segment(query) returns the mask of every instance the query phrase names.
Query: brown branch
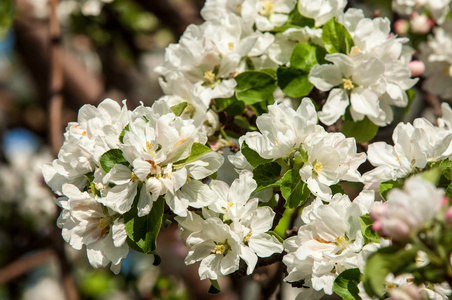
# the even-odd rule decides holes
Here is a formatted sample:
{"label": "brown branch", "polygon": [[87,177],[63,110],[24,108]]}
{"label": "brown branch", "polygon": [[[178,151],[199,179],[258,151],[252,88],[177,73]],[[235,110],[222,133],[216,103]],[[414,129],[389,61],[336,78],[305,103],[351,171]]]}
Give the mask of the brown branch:
{"label": "brown branch", "polygon": [[15,261],[4,267],[0,271],[0,283],[5,283],[10,281],[40,266],[48,263],[55,259],[55,252],[52,250],[46,249],[48,250],[42,250],[37,253],[18,259],[20,260]]}
{"label": "brown branch", "polygon": [[[18,13],[13,25],[16,41],[15,45],[17,52],[25,66],[28,70],[35,84],[39,99],[43,107],[47,106],[47,102],[49,98],[49,90],[51,73],[50,69],[51,61],[50,50],[53,40],[50,36],[48,25],[40,20],[36,20],[32,15],[32,8],[27,0],[16,0],[17,8]],[[61,49],[61,61],[63,73],[63,79],[62,94],[68,107],[75,109],[79,109],[82,105],[87,103],[96,105],[101,101],[104,90],[103,84],[100,79],[92,74],[70,53]]]}

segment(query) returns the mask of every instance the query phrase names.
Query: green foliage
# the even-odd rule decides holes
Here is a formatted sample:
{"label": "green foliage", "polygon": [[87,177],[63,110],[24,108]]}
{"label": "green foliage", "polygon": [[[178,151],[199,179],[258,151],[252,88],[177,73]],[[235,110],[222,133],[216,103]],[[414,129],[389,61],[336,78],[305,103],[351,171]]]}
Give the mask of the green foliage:
{"label": "green foliage", "polygon": [[156,239],[160,230],[162,223],[165,201],[163,197],[159,197],[158,200],[153,203],[152,209],[148,215],[142,217],[138,217],[136,206],[134,205],[129,212],[124,214],[124,221],[127,234],[129,238],[129,243],[132,242],[135,244],[132,248],[137,249],[146,254],[151,253],[156,250]]}
{"label": "green foliage", "polygon": [[247,130],[248,131],[256,131],[257,129],[255,126],[251,125],[248,118],[244,116],[240,116],[238,115],[234,117],[234,123],[240,127]]}
{"label": "green foliage", "polygon": [[372,228],[373,221],[371,219],[369,214],[365,214],[359,218],[361,229],[362,234],[364,238],[366,244],[372,242],[376,243],[380,243],[380,237]]}
{"label": "green foliage", "polygon": [[382,297],[385,291],[385,280],[388,274],[392,272],[395,276],[407,272],[414,265],[418,249],[415,246],[408,249],[401,248],[396,246],[391,246],[389,247],[381,248],[371,255],[368,259],[366,267],[363,276],[363,284],[366,291],[370,296]]}
{"label": "green foliage", "polygon": [[357,286],[360,281],[360,276],[361,274],[358,268],[348,269],[339,274],[339,276],[335,279],[333,287],[333,291],[342,298],[346,300],[359,300],[362,298],[358,295],[359,291]]}
{"label": "green foliage", "polygon": [[280,172],[281,174],[281,167],[278,163],[274,162],[269,162],[264,164],[258,165],[253,171],[253,177],[259,187],[255,191],[258,191],[271,187],[275,187],[279,185],[278,181],[281,177]]}
{"label": "green foliage", "polygon": [[124,136],[126,131],[129,131],[129,124],[127,124],[123,129],[120,134],[119,136],[119,140],[121,144],[125,143],[123,142]]}
{"label": "green foliage", "polygon": [[242,153],[250,164],[255,168],[260,165],[263,164],[270,162],[271,162],[271,159],[265,159],[261,157],[258,153],[250,148],[249,147],[246,143],[247,142],[243,142],[241,146],[241,151]]}
{"label": "green foliage", "polygon": [[299,12],[297,7],[295,7],[295,8],[289,15],[288,19],[284,25],[280,27],[275,28],[271,31],[276,32],[282,32],[288,29],[289,28],[301,28],[307,26],[313,28],[315,25],[315,20],[306,17],[301,15]]}
{"label": "green foliage", "polygon": [[181,116],[185,109],[188,105],[188,102],[183,102],[176,105],[170,107],[171,111],[177,116]]}
{"label": "green foliage", "polygon": [[389,191],[394,188],[399,188],[399,189],[403,188],[403,182],[396,181],[390,180],[391,181],[387,181],[380,184],[379,191],[382,198],[386,200],[386,196]]}
{"label": "green foliage", "polygon": [[355,122],[348,120],[344,121],[341,132],[348,137],[354,137],[357,143],[365,143],[370,141],[374,138],[378,131],[379,127],[372,122],[365,116],[364,119],[360,121]]}
{"label": "green foliage", "polygon": [[291,55],[290,59],[290,63],[291,67],[302,70],[308,72],[311,70],[314,65],[325,62],[324,58],[327,53],[324,48],[312,44],[304,43],[298,43],[294,48]]}
{"label": "green foliage", "polygon": [[100,163],[103,170],[108,173],[116,164],[122,164],[126,166],[129,166],[129,162],[123,157],[123,152],[119,149],[111,149],[103,154],[100,158]]}
{"label": "green foliage", "polygon": [[216,294],[220,293],[220,287],[217,280],[214,280],[210,279],[211,285],[208,291],[209,294]]}
{"label": "green foliage", "polygon": [[333,18],[324,25],[322,35],[322,40],[326,49],[328,53],[340,53],[349,54],[351,49],[354,45],[354,42],[350,34],[347,30],[343,25],[339,23]]}
{"label": "green foliage", "polygon": [[308,188],[306,183],[302,181],[298,170],[292,169],[286,172],[281,180],[280,184],[281,188],[281,192],[283,196],[286,201],[285,206],[289,208],[294,208],[299,206],[303,204],[307,200],[310,195],[310,191]]}
{"label": "green foliage", "polygon": [[245,108],[245,104],[244,102],[237,99],[235,95],[229,98],[223,98],[215,99],[213,105],[216,112],[226,111],[226,113],[230,116],[235,116],[240,115],[244,112]]}
{"label": "green foliage", "polygon": [[11,26],[15,16],[15,1],[11,0],[3,0],[1,1],[0,2],[0,40],[3,39],[9,30]]}
{"label": "green foliage", "polygon": [[200,143],[199,143],[194,142],[192,146],[190,154],[188,157],[175,163],[173,167],[177,169],[187,164],[196,160],[201,156],[206,153],[212,151],[209,147]]}
{"label": "green foliage", "polygon": [[240,100],[249,105],[254,104],[259,102],[268,103],[273,101],[273,93],[276,88],[276,79],[270,74],[266,70],[262,71],[247,71],[243,72],[235,77],[237,84],[235,90],[235,94],[238,100]]}
{"label": "green foliage", "polygon": [[309,73],[295,68],[289,67],[279,67],[277,71],[278,84],[281,89],[287,96],[296,98],[305,96],[309,94],[313,88],[313,84],[309,82],[308,77]]}

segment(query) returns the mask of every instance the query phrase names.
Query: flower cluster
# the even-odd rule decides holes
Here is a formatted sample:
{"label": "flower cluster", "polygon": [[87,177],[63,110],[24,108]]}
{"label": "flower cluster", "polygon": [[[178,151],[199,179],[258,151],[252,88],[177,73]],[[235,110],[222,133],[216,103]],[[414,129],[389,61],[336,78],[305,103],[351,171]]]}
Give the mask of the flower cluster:
{"label": "flower cluster", "polygon": [[[452,214],[443,200],[444,190],[450,191],[451,169],[452,109],[443,104],[443,118],[437,120],[438,126],[422,118],[396,125],[393,135],[393,146],[381,141],[368,145],[380,127],[390,124],[394,118],[393,107],[407,107],[410,101],[407,91],[415,85],[409,65],[413,50],[406,45],[408,39],[392,35],[388,18],[365,18],[363,10],[349,9],[344,12],[346,1],[246,0],[207,0],[201,13],[206,23],[189,26],[178,42],[167,47],[164,62],[155,69],[165,95],[150,107],[142,105],[132,111],[108,98],[97,107],[86,105],[80,109],[78,121],[69,124],[57,159],[42,167],[45,180],[58,196],[57,203],[62,209],[58,224],[66,241],[76,249],[86,247],[89,261],[95,267],[111,265],[113,272],[119,272],[121,260],[127,256],[130,247],[157,256],[156,239],[164,220],[177,222],[188,251],[185,264],[199,263],[199,277],[213,281],[235,272],[250,274],[274,256],[286,267],[285,281],[301,287],[298,298],[318,299],[325,294],[337,293],[344,298],[358,298],[358,283],[371,296],[383,297],[385,280],[405,267],[414,265],[418,252],[432,250],[440,254],[427,253],[431,268],[443,272],[434,282],[425,269],[419,268],[413,276],[417,283],[440,283],[448,277],[452,243],[446,235]],[[434,46],[446,39],[445,29],[437,29],[425,53],[431,63],[447,60],[447,50]],[[378,185],[384,202],[375,202],[375,192],[364,188],[355,199],[345,193],[343,182],[351,182],[360,187],[367,183]],[[410,284],[406,289],[388,289],[386,295],[409,294],[415,286]],[[237,173],[224,166],[223,147],[235,153],[227,157]],[[367,159],[375,168],[362,175],[359,169]],[[427,183],[418,176],[410,178],[414,173],[421,173],[433,183]],[[398,242],[410,241],[403,248],[380,235]],[[229,172],[230,185],[223,180],[222,172]],[[382,261],[396,268],[377,268]],[[405,184],[405,191],[392,190]],[[363,145],[358,152],[357,141]]]}

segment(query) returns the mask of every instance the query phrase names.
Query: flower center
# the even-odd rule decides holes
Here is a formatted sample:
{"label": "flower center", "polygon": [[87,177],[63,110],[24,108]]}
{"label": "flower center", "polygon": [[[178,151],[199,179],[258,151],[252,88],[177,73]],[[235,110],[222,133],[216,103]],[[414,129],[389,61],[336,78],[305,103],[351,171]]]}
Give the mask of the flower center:
{"label": "flower center", "polygon": [[341,254],[343,251],[344,250],[349,246],[350,242],[347,236],[340,236],[335,239],[335,245],[339,247],[339,251],[335,254],[337,255]]}
{"label": "flower center", "polygon": [[322,172],[323,166],[321,162],[317,162],[313,167],[314,172],[319,173],[321,170]]}
{"label": "flower center", "polygon": [[343,84],[344,89],[349,90],[353,89],[354,87],[354,86],[353,82],[349,79],[343,79],[342,78]]}
{"label": "flower center", "polygon": [[108,234],[111,228],[111,226],[113,223],[113,218],[110,216],[106,216],[101,218],[100,218],[98,222],[97,228],[101,230],[101,236],[100,234],[101,239],[104,235]]}
{"label": "flower center", "polygon": [[203,76],[204,79],[206,83],[208,83],[213,84],[215,81],[215,76],[214,72],[210,71],[206,71]]}
{"label": "flower center", "polygon": [[274,6],[273,1],[265,1],[261,11],[260,14],[268,18],[271,16],[273,9]]}
{"label": "flower center", "polygon": [[212,251],[213,254],[217,254],[226,255],[230,249],[231,249],[226,240],[225,242],[221,243],[216,243],[216,245],[214,249]]}
{"label": "flower center", "polygon": [[237,4],[236,3],[235,8],[238,14],[241,14],[242,6],[241,4]]}
{"label": "flower center", "polygon": [[233,42],[229,42],[228,45],[229,50],[233,51],[235,47],[235,44]]}
{"label": "flower center", "polygon": [[243,238],[243,242],[246,244],[248,243],[252,235],[252,233],[251,229],[250,229],[248,234]]}

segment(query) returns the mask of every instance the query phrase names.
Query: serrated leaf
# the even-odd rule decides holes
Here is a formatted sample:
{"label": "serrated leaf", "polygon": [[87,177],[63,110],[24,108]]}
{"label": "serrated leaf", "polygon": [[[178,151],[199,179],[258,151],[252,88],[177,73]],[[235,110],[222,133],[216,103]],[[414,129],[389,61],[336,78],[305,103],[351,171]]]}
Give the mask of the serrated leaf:
{"label": "serrated leaf", "polygon": [[100,163],[103,170],[108,173],[116,164],[122,164],[128,166],[129,166],[129,162],[123,157],[123,152],[119,149],[111,149],[103,154],[100,158]]}
{"label": "serrated leaf", "polygon": [[385,291],[385,280],[388,274],[392,273],[396,276],[405,272],[415,263],[415,261],[418,249],[414,246],[408,249],[402,248],[395,246],[389,246],[391,247],[380,248],[368,258],[362,279],[364,287],[368,295],[380,298],[382,297]]}
{"label": "serrated leaf", "polygon": [[303,204],[307,200],[311,193],[308,188],[306,183],[302,181],[298,170],[292,169],[286,172],[281,180],[280,179],[281,192],[283,196],[286,201],[285,206],[289,208],[294,208],[299,206]]}
{"label": "serrated leaf", "polygon": [[338,22],[333,18],[327,22],[323,27],[322,40],[326,49],[328,53],[340,53],[349,54],[351,49],[354,45],[354,42],[350,34],[347,30],[342,24]]}
{"label": "serrated leaf", "polygon": [[399,188],[399,189],[403,188],[403,183],[396,181],[394,181],[390,180],[392,181],[387,181],[380,184],[379,189],[380,194],[382,198],[386,200],[386,196],[389,191],[394,188]]}
{"label": "serrated leaf", "polygon": [[235,79],[237,83],[235,90],[235,94],[238,100],[240,100],[249,105],[260,102],[267,102],[271,99],[273,99],[273,93],[276,88],[276,80],[272,76],[265,72],[259,71],[245,71],[236,76]]}
{"label": "serrated leaf", "polygon": [[188,105],[188,102],[183,102],[176,105],[170,107],[171,111],[177,116],[181,116],[185,109]]}
{"label": "serrated leaf", "polygon": [[217,280],[214,280],[210,279],[211,285],[208,291],[209,294],[218,294],[220,291],[220,287]]}
{"label": "serrated leaf", "polygon": [[245,157],[250,164],[255,168],[258,166],[272,161],[271,159],[265,159],[261,157],[258,153],[250,148],[249,147],[246,143],[247,142],[243,142],[241,146],[241,152]]}
{"label": "serrated leaf", "polygon": [[363,236],[366,244],[371,242],[380,243],[380,237],[373,229],[372,231],[372,226],[373,222],[369,214],[365,214],[359,218],[361,230]]}
{"label": "serrated leaf", "polygon": [[202,155],[208,152],[213,151],[210,148],[200,143],[195,142],[192,146],[190,154],[188,157],[175,163],[174,163],[173,167],[177,169],[187,164],[196,160]]}
{"label": "serrated leaf", "polygon": [[309,82],[308,76],[309,74],[305,71],[290,67],[279,67],[277,71],[278,85],[287,96],[296,98],[305,96],[309,94],[313,88],[313,84]]}
{"label": "serrated leaf", "polygon": [[147,216],[139,217],[138,218],[136,206],[133,206],[131,210],[124,214],[124,221],[127,234],[129,238],[138,248],[142,252],[147,254],[156,250],[156,240],[162,223],[163,213],[165,201],[163,197],[159,197],[159,199],[153,203],[152,209]]}
{"label": "serrated leaf", "polygon": [[256,167],[253,171],[253,177],[259,187],[255,191],[257,192],[270,187],[275,187],[279,185],[278,181],[281,177],[280,172],[281,174],[281,167],[278,163],[274,162],[270,162],[268,163],[262,164]]}
{"label": "serrated leaf", "polygon": [[347,137],[354,137],[357,143],[364,143],[368,142],[374,138],[378,131],[379,127],[380,126],[376,125],[365,116],[364,119],[360,121],[356,121],[356,122],[348,120],[344,121],[341,132]]}
{"label": "serrated leaf", "polygon": [[299,69],[309,73],[313,66],[319,64],[318,57],[324,58],[327,53],[324,49],[318,46],[312,44],[304,43],[298,43],[292,51],[290,58],[290,66],[293,68]]}
{"label": "serrated leaf", "polygon": [[358,268],[348,269],[340,273],[338,277],[334,280],[333,291],[339,296],[346,300],[359,300],[362,298],[358,295],[359,291],[358,285],[360,281],[360,276],[361,274]]}

